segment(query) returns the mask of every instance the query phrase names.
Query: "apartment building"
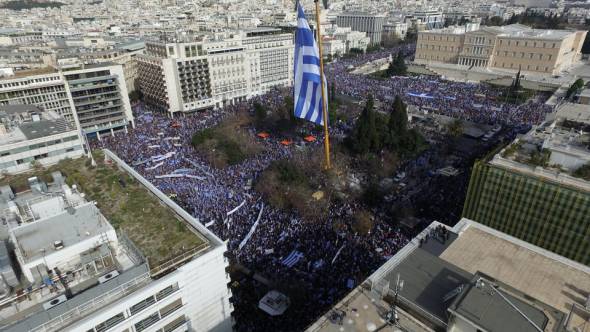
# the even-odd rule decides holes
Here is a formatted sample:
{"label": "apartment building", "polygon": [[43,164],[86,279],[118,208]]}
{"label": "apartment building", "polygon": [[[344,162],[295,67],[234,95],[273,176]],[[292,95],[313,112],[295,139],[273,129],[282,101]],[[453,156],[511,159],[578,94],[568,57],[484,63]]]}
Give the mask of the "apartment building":
{"label": "apartment building", "polygon": [[0,80],[0,105],[34,105],[46,111],[53,111],[60,115],[73,125],[76,123],[74,116],[75,114],[73,104],[70,97],[66,81],[58,71],[52,68],[47,67],[42,69],[18,72],[15,76],[8,77]]}
{"label": "apartment building", "polygon": [[115,131],[125,130],[134,123],[122,66],[111,63],[104,63],[85,65],[75,61],[71,66],[63,66],[62,71],[49,67],[37,70],[17,72],[15,76],[0,79],[0,105],[34,105],[44,110],[55,112],[67,120],[73,127],[78,128],[86,135],[99,138],[104,134],[111,134]]}
{"label": "apartment building", "polygon": [[45,111],[33,105],[8,105],[0,107],[0,172],[17,173],[31,169],[34,163],[44,166],[52,165],[66,158],[77,158],[84,155],[83,141],[77,129],[63,118],[53,111]]}
{"label": "apartment building", "polygon": [[[1,187],[0,207],[8,223],[2,226],[2,246],[8,240],[14,260],[2,260],[2,272],[8,276],[0,279],[0,329],[7,332],[26,331],[42,332],[65,331],[84,331],[93,332],[114,331],[137,332],[148,331],[169,332],[192,331],[231,331],[232,326],[228,268],[228,261],[224,256],[226,245],[176,204],[115,156],[105,151],[111,162],[118,165],[120,169],[100,166],[104,170],[128,183],[117,191],[126,200],[140,195],[144,206],[150,206],[155,217],[145,218],[145,212],[131,211],[124,221],[111,222],[100,209],[106,202],[93,202],[76,186],[67,185],[60,172],[54,172],[48,182],[36,177],[29,178],[29,187],[27,191],[15,192],[8,186]],[[20,277],[15,277],[15,270],[23,271]],[[173,222],[173,229],[166,228]]]}
{"label": "apartment building", "polygon": [[415,62],[421,64],[432,64],[441,63],[456,64],[461,66],[511,70],[521,70],[525,72],[541,74],[556,75],[578,62],[581,57],[581,48],[587,32],[583,31],[557,30],[540,30],[517,24],[499,27],[480,26],[476,24],[468,24],[463,27],[451,27],[437,30],[421,31],[418,36]]}
{"label": "apartment building", "polygon": [[404,22],[390,22],[385,24],[384,23],[384,28],[383,32],[385,37],[394,37],[403,40],[405,39],[408,31],[408,24]]}
{"label": "apartment building", "polygon": [[162,41],[146,41],[146,54],[138,56],[139,70],[139,86],[147,103],[171,114],[223,107],[264,93],[275,87],[292,85],[293,75],[292,69],[293,59],[293,35],[277,29],[256,29],[229,34],[227,33],[211,36],[190,36],[172,42]]}
{"label": "apartment building", "polygon": [[445,22],[443,12],[437,9],[421,9],[415,11],[404,18],[405,23],[406,23],[415,31],[421,31],[426,30],[439,29],[443,27]]}
{"label": "apartment building", "polygon": [[19,29],[7,28],[0,28],[0,46],[9,46],[22,44],[26,44],[43,40],[43,36],[41,31],[32,31]]}
{"label": "apartment building", "polygon": [[75,117],[80,129],[84,135],[100,138],[102,134],[112,134],[116,131],[126,131],[129,126],[134,127],[133,116],[127,91],[125,78],[122,66],[116,64],[100,63],[102,64],[86,65],[62,72],[63,76],[66,80],[75,110]]}
{"label": "apartment building", "polygon": [[380,14],[378,15],[360,12],[346,12],[339,14],[336,18],[336,23],[338,27],[348,27],[355,31],[366,32],[370,40],[370,45],[380,45],[382,37],[386,16]]}

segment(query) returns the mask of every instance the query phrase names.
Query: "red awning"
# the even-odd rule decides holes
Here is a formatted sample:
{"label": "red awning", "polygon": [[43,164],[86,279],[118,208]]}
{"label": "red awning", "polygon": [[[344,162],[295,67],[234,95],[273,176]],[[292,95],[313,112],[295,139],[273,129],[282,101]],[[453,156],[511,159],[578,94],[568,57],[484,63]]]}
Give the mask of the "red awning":
{"label": "red awning", "polygon": [[283,140],[279,143],[285,146],[289,146],[290,145],[294,143],[292,142],[294,141],[290,140],[284,139],[286,140]]}
{"label": "red awning", "polygon": [[310,135],[309,135],[305,137],[304,136],[304,140],[308,142],[312,142],[316,141],[316,138],[314,136]]}
{"label": "red awning", "polygon": [[269,137],[271,135],[265,132],[261,132],[256,135],[259,137],[265,139]]}

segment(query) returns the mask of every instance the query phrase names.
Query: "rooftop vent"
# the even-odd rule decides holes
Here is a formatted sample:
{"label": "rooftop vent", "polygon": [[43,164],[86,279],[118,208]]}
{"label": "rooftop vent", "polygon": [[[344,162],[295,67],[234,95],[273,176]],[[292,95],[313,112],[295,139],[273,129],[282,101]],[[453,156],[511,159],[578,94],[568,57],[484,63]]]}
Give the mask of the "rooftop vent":
{"label": "rooftop vent", "polygon": [[117,270],[114,270],[98,278],[98,282],[101,284],[106,282],[118,276],[119,274]]}
{"label": "rooftop vent", "polygon": [[60,241],[55,241],[53,244],[55,250],[60,250],[64,248],[64,246],[63,241],[59,240]]}
{"label": "rooftop vent", "polygon": [[65,302],[67,299],[65,295],[61,295],[43,304],[43,308],[46,310],[48,310],[53,307]]}
{"label": "rooftop vent", "polygon": [[47,184],[36,177],[32,177],[28,179],[29,186],[32,192],[35,193],[41,194],[42,193],[46,193],[47,191]]}

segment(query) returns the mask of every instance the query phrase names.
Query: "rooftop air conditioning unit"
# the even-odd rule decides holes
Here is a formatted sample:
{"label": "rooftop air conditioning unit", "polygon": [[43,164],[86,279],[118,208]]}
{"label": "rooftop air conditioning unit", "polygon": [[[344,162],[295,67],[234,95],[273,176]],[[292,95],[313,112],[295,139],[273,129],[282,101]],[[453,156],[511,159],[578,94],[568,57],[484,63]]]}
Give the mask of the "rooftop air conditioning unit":
{"label": "rooftop air conditioning unit", "polygon": [[65,302],[67,299],[65,295],[61,295],[43,304],[43,308],[46,310],[48,310],[53,307]]}
{"label": "rooftop air conditioning unit", "polygon": [[101,284],[106,282],[118,276],[119,274],[117,270],[114,270],[98,278],[98,282]]}
{"label": "rooftop air conditioning unit", "polygon": [[60,241],[54,241],[53,245],[55,250],[60,250],[64,248],[64,246],[63,241],[59,240]]}

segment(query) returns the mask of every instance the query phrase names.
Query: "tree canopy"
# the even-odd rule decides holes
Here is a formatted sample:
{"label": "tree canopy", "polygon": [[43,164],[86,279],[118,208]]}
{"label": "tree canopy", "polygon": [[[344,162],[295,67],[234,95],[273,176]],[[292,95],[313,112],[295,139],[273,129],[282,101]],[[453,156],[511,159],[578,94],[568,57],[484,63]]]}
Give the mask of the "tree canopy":
{"label": "tree canopy", "polygon": [[408,128],[408,119],[406,106],[398,95],[392,104],[389,115],[377,113],[373,110],[374,106],[373,98],[369,97],[352,133],[347,139],[349,147],[357,154],[378,153],[384,149],[402,156],[406,155],[410,155],[416,152],[425,145],[425,139],[414,129]]}
{"label": "tree canopy", "polygon": [[399,51],[393,60],[389,65],[389,66],[386,71],[387,76],[391,77],[392,76],[406,76],[407,74],[407,66],[406,66],[404,58],[400,51]]}
{"label": "tree canopy", "polygon": [[566,98],[568,98],[568,99],[574,95],[580,90],[584,87],[584,81],[581,79],[577,79],[569,88],[566,93]]}

